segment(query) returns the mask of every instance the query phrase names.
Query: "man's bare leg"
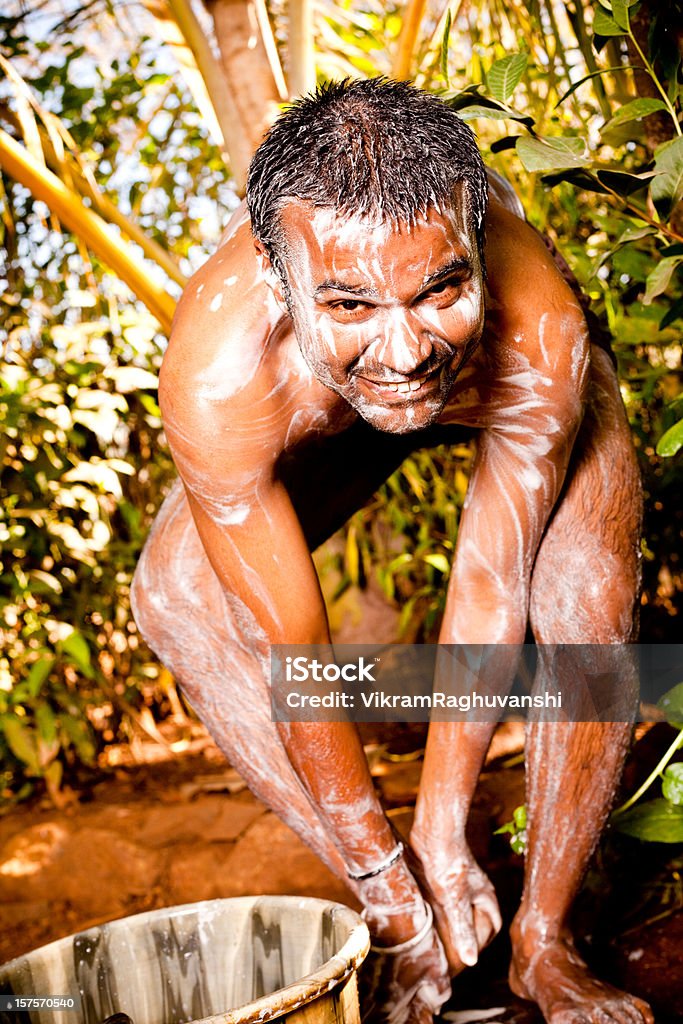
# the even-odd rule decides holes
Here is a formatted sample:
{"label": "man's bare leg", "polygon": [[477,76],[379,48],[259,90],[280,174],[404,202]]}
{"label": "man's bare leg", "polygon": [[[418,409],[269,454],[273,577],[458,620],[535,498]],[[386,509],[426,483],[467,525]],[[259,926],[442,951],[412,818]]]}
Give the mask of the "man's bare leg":
{"label": "man's bare leg", "polygon": [[[568,927],[568,914],[609,812],[626,753],[630,729],[627,711],[622,722],[537,722],[529,727],[527,745],[527,794],[529,844],[522,903],[512,928],[513,954],[510,982],[515,993],[538,1002],[549,1024],[640,1024],[654,1020],[645,1003],[597,980],[576,953]],[[532,579],[531,623],[538,644],[627,644],[633,637],[639,584],[638,555],[641,508],[640,481],[616,378],[606,353],[594,348],[591,392],[588,411],[574,452],[570,478],[540,548]],[[629,668],[625,659],[626,704],[631,703]],[[542,655],[541,673],[549,666]],[[618,648],[611,655],[618,660]]]}
{"label": "man's bare leg", "polygon": [[366,909],[366,916],[374,941],[384,946],[400,944],[425,930],[421,941],[387,958],[382,971],[381,1013],[376,1017],[397,1024],[427,1024],[450,992],[447,965],[435,928],[428,926],[424,898],[403,856],[368,879],[352,880],[347,873],[362,874],[367,865],[353,856],[381,864],[387,853],[395,849],[396,841],[379,804],[355,727],[335,723],[294,727],[294,742],[310,747],[302,756],[332,759],[339,771],[340,793],[306,792],[282,738],[270,716],[269,648],[247,608],[224,593],[204,553],[181,487],[177,484],[161,511],[137,569],[132,595],[138,627],[155,651],[174,674],[197,713],[233,765],[243,775],[252,792],[284,820],[353,891]]}

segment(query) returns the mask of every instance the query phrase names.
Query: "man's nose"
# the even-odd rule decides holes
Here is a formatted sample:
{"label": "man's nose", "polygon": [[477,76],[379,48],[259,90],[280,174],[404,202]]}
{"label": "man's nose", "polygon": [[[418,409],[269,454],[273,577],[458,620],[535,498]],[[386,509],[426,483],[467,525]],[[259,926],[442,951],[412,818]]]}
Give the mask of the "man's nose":
{"label": "man's nose", "polygon": [[433,345],[428,332],[416,316],[409,313],[402,312],[392,317],[388,329],[388,335],[386,347],[381,360],[384,365],[402,375],[408,375],[412,373],[432,355]]}

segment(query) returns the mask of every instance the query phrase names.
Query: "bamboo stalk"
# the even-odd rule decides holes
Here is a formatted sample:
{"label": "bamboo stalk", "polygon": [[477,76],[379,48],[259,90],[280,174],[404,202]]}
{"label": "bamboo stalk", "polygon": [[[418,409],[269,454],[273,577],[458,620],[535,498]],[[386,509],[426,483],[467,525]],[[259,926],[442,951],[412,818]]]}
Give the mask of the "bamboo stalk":
{"label": "bamboo stalk", "polygon": [[289,58],[289,81],[293,96],[305,95],[316,87],[313,39],[313,20],[311,0],[289,0],[289,36],[288,40]]}
{"label": "bamboo stalk", "polygon": [[397,80],[405,80],[409,78],[411,61],[415,49],[420,26],[426,8],[427,0],[408,0],[397,49],[392,66],[392,77]]}
{"label": "bamboo stalk", "polygon": [[79,191],[87,193],[98,208],[99,212],[107,222],[116,224],[129,239],[139,245],[143,250],[145,256],[159,265],[169,277],[182,287],[186,285],[187,279],[178,266],[173,256],[158,243],[147,235],[139,226],[124,215],[114,203],[98,189],[94,192],[88,180],[77,175],[76,182],[79,186]]}
{"label": "bamboo stalk", "polygon": [[[221,64],[226,82],[238,115],[238,120],[251,156],[262,140],[264,134],[279,112],[280,96],[265,46],[263,26],[257,15],[257,7],[253,0],[204,0],[213,20],[215,33],[221,55]],[[264,27],[270,32],[269,23]]]}
{"label": "bamboo stalk", "polygon": [[290,94],[286,84],[267,5],[265,0],[254,0],[255,11],[263,43],[271,69],[273,77],[280,99],[285,102]]}
{"label": "bamboo stalk", "polygon": [[144,0],[145,5],[158,21],[166,39],[176,52],[182,69],[201,115],[222,151],[222,156],[228,162],[239,191],[243,191],[252,151],[245,126],[241,124],[238,110],[222,69],[188,0]]}
{"label": "bamboo stalk", "polygon": [[[102,217],[108,222],[116,224],[127,237],[141,247],[148,258],[158,264],[170,278],[184,288],[187,280],[172,255],[141,229],[139,225],[123,214],[115,204],[100,190],[88,168],[81,165],[76,154],[66,153],[63,149],[58,153],[55,145],[59,138],[56,132],[50,134],[39,128],[39,136],[45,163],[65,183],[69,191],[88,196],[96,206]],[[8,108],[0,108],[0,116],[17,129],[22,130],[19,121]]]}
{"label": "bamboo stalk", "polygon": [[69,190],[59,178],[33,158],[31,154],[5,131],[0,128],[0,166],[12,177],[27,188],[34,197],[46,203],[65,225],[86,243],[131,289],[157,319],[165,333],[169,332],[176,301],[163,289],[150,280],[141,267],[139,260],[128,252],[125,243],[116,237],[102,218],[84,206],[80,197]]}

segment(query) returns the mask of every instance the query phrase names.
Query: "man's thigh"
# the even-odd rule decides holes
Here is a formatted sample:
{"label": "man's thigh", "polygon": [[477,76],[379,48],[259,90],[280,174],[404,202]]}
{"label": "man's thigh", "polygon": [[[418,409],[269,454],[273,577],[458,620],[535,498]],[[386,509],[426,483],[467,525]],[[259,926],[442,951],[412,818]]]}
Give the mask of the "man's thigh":
{"label": "man's thigh", "polygon": [[530,619],[537,640],[547,643],[608,643],[629,641],[635,635],[640,578],[640,537],[642,514],[642,486],[628,422],[622,402],[615,370],[606,352],[593,345],[591,351],[591,374],[587,410],[573,451],[565,484],[540,546],[532,575]]}

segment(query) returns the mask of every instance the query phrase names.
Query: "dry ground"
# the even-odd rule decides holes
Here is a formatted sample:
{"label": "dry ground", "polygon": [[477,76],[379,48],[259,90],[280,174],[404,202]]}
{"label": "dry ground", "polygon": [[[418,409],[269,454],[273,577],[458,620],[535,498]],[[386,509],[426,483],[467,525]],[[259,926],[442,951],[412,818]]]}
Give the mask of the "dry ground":
{"label": "dry ground", "polygon": [[[156,764],[116,769],[75,803],[58,810],[44,801],[22,806],[0,819],[0,963],[61,936],[103,921],[159,907],[212,898],[265,893],[288,893],[329,898],[353,904],[352,897],[290,830],[253,797],[207,739],[199,751]],[[472,811],[469,834],[476,854],[496,882],[505,918],[511,919],[521,886],[522,859],[511,853],[506,840],[492,834],[523,800],[522,727],[508,724],[498,730]],[[594,957],[614,981],[656,1001],[661,1024],[683,1020],[683,914],[677,913],[618,938],[604,934]],[[401,832],[409,828],[421,763],[410,752],[422,744],[418,728],[394,729],[390,736],[366,735],[373,773],[386,808]],[[505,983],[506,939],[502,935],[484,955],[479,966],[456,981],[452,1022],[464,1009],[504,1007],[505,1011],[485,1019],[528,1024],[540,1020],[531,1007],[513,999]]]}

